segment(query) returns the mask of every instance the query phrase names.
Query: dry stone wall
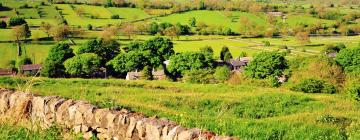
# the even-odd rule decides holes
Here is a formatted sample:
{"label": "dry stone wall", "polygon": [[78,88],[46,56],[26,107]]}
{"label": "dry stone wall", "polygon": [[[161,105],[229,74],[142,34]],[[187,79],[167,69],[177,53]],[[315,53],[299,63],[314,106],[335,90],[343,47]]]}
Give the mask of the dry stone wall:
{"label": "dry stone wall", "polygon": [[73,129],[77,133],[82,133],[85,139],[90,139],[93,135],[100,139],[113,140],[233,140],[234,138],[229,137],[217,136],[213,133],[194,128],[195,129],[190,129],[180,126],[175,123],[165,119],[149,118],[138,113],[130,112],[126,110],[116,110],[102,109],[90,104],[87,102],[61,98],[57,96],[48,96],[44,97],[6,89],[0,89],[0,116],[20,117],[26,119],[36,122],[41,125],[41,127],[46,128],[56,123],[56,124],[69,129]]}

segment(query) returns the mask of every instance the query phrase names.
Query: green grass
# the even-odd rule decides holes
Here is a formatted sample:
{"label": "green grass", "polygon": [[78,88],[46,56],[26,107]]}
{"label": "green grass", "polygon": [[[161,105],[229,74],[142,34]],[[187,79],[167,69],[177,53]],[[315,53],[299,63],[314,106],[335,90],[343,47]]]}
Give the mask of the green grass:
{"label": "green grass", "polygon": [[309,25],[312,24],[317,24],[318,22],[322,22],[324,24],[328,25],[328,26],[336,22],[332,20],[327,20],[316,18],[313,17],[309,15],[304,14],[302,15],[291,15],[287,16],[286,23],[290,25],[291,26],[293,26],[301,24]]}
{"label": "green grass", "polygon": [[55,26],[56,25],[58,25],[58,20],[56,19],[25,19],[27,22],[29,26],[40,26],[42,22],[45,22]]}
{"label": "green grass", "polygon": [[79,8],[80,8],[84,10],[85,14],[90,15],[96,16],[101,19],[109,19],[112,15],[112,13],[105,8],[101,6],[97,6],[83,5],[77,5],[74,7]]}
{"label": "green grass", "polygon": [[72,9],[71,9],[70,5],[64,4],[56,4],[56,6],[60,8],[63,13],[65,18],[67,21],[69,25],[80,26],[85,27],[89,24],[90,24],[96,27],[97,26],[104,26],[110,24],[111,24],[115,25],[121,23],[121,20],[107,19],[92,19],[85,17],[81,17],[75,13],[76,12]]}
{"label": "green grass", "polygon": [[38,124],[31,122],[27,120],[22,120],[11,118],[12,119],[2,117],[0,120],[0,135],[1,139],[12,140],[51,140],[72,139],[77,139],[81,138],[79,136],[74,134],[70,131],[55,125],[51,126],[50,127],[45,129],[41,129]]}
{"label": "green grass", "polygon": [[14,11],[10,10],[11,11],[0,11],[0,16],[2,17],[6,17],[10,18],[11,17],[15,17],[16,15]]}
{"label": "green grass", "polygon": [[52,6],[40,6],[41,11],[40,9],[41,13],[42,11],[41,16],[42,14],[41,18],[52,19],[53,19],[60,16],[57,10]]}
{"label": "green grass", "polygon": [[26,0],[0,0],[0,1],[3,5],[4,6],[12,8],[18,8],[24,4],[28,4],[28,5],[33,7],[40,4],[40,1],[36,0],[30,0],[32,1]]}
{"label": "green grass", "polygon": [[32,9],[18,9],[19,13],[19,16],[22,17],[29,19],[35,18],[36,19],[40,18],[40,15],[38,14],[36,9],[30,8]]}
{"label": "green grass", "polygon": [[237,31],[240,29],[241,25],[240,21],[241,17],[246,17],[251,21],[259,24],[266,25],[266,23],[264,19],[264,15],[260,15],[258,16],[250,13],[240,12],[236,12],[238,11],[231,12],[232,17],[227,17],[224,11],[212,11],[203,10],[199,11],[194,11],[186,12],[178,14],[172,14],[168,16],[158,18],[157,21],[164,22],[169,22],[175,24],[175,23],[188,24],[188,20],[193,17],[195,17],[197,22],[203,22],[208,25],[218,26],[221,25],[225,27],[228,27],[233,29],[231,30]]}
{"label": "green grass", "polygon": [[[335,122],[333,123],[316,121],[327,114],[337,118],[345,118],[346,122],[360,120],[360,104],[347,99],[344,95],[306,94],[288,91],[287,89],[277,88],[279,89],[258,87],[246,85],[226,85],[222,84],[210,85],[205,85],[178,83],[163,81],[129,81],[113,79],[104,80],[68,79],[51,79],[41,78],[34,86],[32,90],[36,93],[43,95],[56,95],[68,98],[86,100],[102,107],[123,107],[137,112],[141,112],[148,116],[166,117],[183,125],[189,127],[196,127],[213,131],[219,134],[235,136],[244,139],[344,139],[346,130],[349,124],[342,122]],[[2,77],[0,80],[0,87],[16,87],[25,83],[24,79]]]}
{"label": "green grass", "polygon": [[116,14],[120,16],[121,19],[129,20],[142,19],[149,17],[150,17],[147,13],[140,9],[136,8],[121,8],[109,7],[111,8],[107,8],[111,13],[112,15],[116,15]]}
{"label": "green grass", "polygon": [[[0,41],[14,41],[15,39],[14,35],[13,34],[13,30],[11,29],[0,29]],[[30,39],[34,39],[36,37],[47,37],[46,33],[44,31],[37,29],[33,29],[32,31],[31,29],[32,37],[31,35]]]}
{"label": "green grass", "polygon": [[[45,44],[46,45],[34,44],[23,44],[22,47],[22,54],[32,59],[33,63],[39,64],[43,63],[47,56],[47,53],[48,55],[50,49],[53,45],[49,44],[51,45]],[[0,62],[0,68],[8,67],[7,66],[8,62],[11,60],[17,60],[21,58],[17,56],[17,49],[16,44],[10,43],[1,43],[0,45],[0,49],[2,53],[0,53]]]}
{"label": "green grass", "polygon": [[11,60],[15,60],[17,59],[16,55],[17,57],[17,51],[15,45],[14,45],[10,43],[1,43],[0,46],[1,53],[0,54],[0,67],[2,68],[7,67],[8,62]]}

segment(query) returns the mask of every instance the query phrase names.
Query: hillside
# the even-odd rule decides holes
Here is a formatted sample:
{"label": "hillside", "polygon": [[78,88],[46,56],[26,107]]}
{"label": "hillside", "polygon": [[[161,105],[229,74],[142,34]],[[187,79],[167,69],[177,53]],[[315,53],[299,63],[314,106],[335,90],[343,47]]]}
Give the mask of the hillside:
{"label": "hillside", "polygon": [[[220,85],[207,85],[189,84],[160,81],[161,82],[148,81],[98,80],[72,79],[47,79],[42,78],[34,80],[34,86],[30,88],[34,92],[41,95],[56,95],[67,98],[85,100],[102,107],[115,107],[126,108],[138,112],[142,112],[148,116],[166,117],[188,127],[196,127],[213,131],[219,134],[234,136],[244,139],[269,139],[281,137],[287,139],[344,139],[348,133],[355,135],[349,127],[352,121],[360,118],[359,104],[347,99],[342,95],[307,94],[289,91],[285,89],[276,89],[242,85],[237,86],[218,84]],[[28,88],[23,84],[28,79],[18,78],[14,79],[10,78],[1,78],[0,83],[1,87],[17,88],[17,84],[22,88]]]}

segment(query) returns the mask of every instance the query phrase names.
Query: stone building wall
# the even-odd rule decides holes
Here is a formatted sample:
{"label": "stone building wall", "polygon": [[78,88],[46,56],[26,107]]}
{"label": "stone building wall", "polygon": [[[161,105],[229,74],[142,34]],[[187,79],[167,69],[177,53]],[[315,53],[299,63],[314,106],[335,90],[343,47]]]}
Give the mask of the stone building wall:
{"label": "stone building wall", "polygon": [[48,96],[44,97],[6,89],[0,89],[0,116],[20,117],[26,119],[36,122],[44,128],[48,127],[56,123],[56,124],[69,129],[73,129],[77,133],[82,133],[85,139],[95,136],[100,139],[127,140],[232,140],[235,139],[230,137],[216,136],[214,133],[194,128],[190,129],[182,127],[171,121],[165,119],[149,118],[138,113],[130,112],[126,110],[116,110],[102,109],[90,104],[87,102],[61,98],[57,96]]}

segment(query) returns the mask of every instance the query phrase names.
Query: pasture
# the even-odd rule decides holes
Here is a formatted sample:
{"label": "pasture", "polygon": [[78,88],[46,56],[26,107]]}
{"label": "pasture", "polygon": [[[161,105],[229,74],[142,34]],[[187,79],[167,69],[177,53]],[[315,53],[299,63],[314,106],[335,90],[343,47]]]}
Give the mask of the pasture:
{"label": "pasture", "polygon": [[189,19],[194,17],[198,23],[202,22],[208,25],[217,26],[221,26],[228,27],[235,31],[237,31],[240,29],[241,25],[240,19],[243,17],[247,17],[250,21],[255,23],[260,24],[266,25],[267,24],[264,18],[266,16],[264,15],[256,15],[249,13],[234,11],[228,12],[230,11],[216,11],[200,10],[198,11],[193,11],[176,14],[172,14],[167,16],[156,18],[155,17],[155,21],[164,22],[169,22],[174,24],[179,23],[184,24],[188,24]]}

